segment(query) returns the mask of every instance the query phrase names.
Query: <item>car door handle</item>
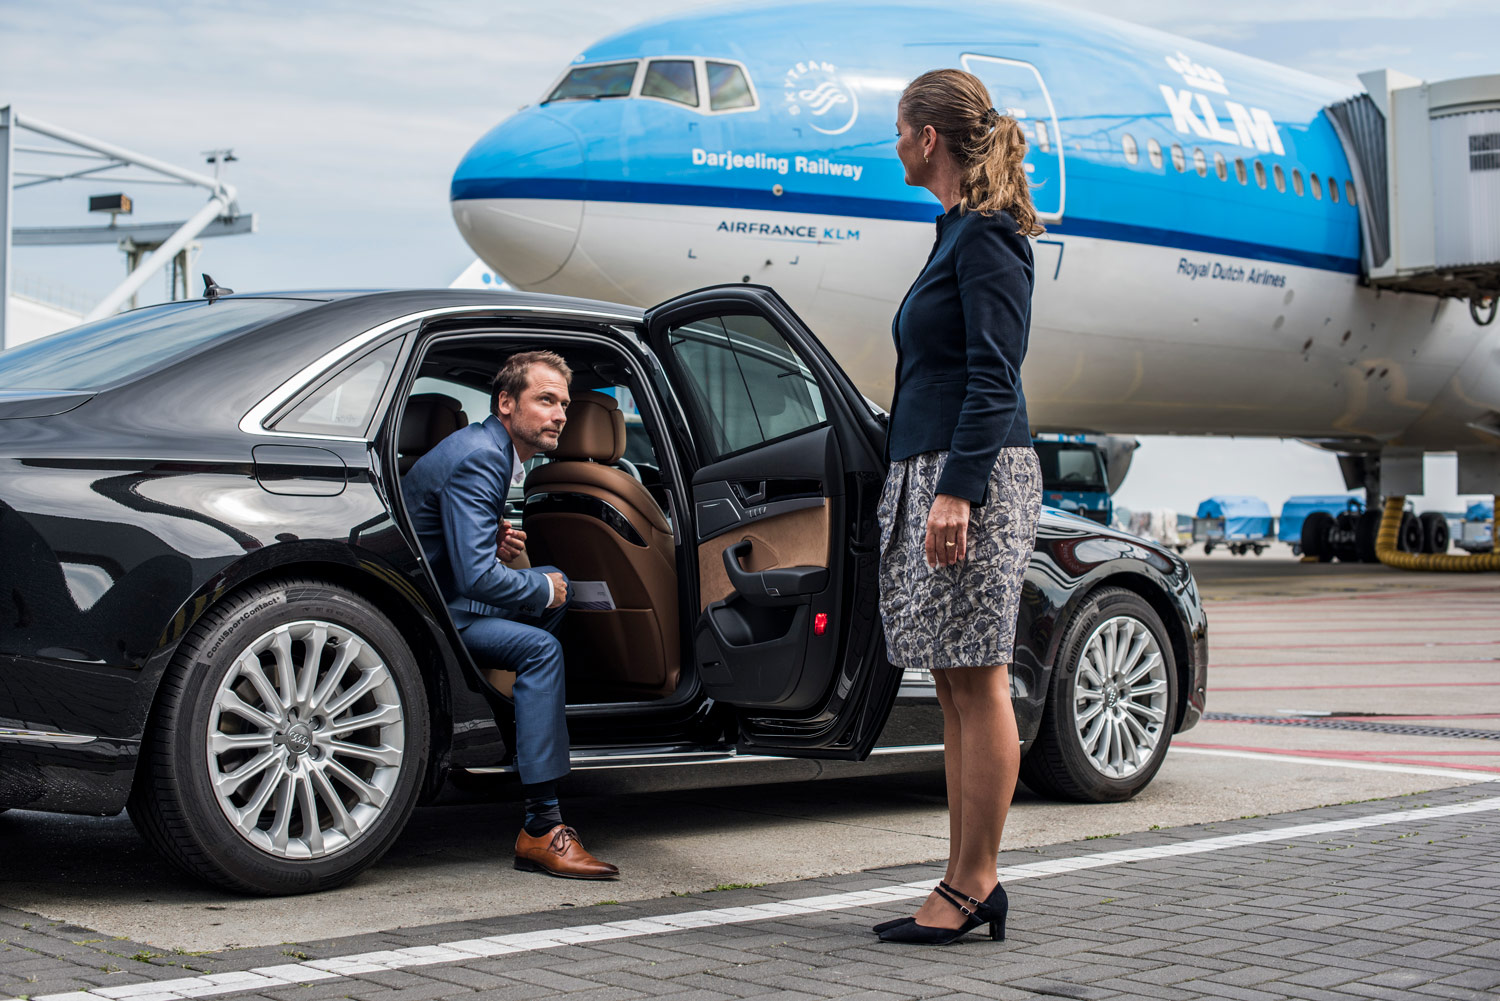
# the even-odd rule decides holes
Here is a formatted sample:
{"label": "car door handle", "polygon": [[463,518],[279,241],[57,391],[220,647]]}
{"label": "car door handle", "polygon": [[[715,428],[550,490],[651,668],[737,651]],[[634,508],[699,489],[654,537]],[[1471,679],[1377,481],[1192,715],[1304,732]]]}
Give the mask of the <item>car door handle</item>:
{"label": "car door handle", "polygon": [[767,606],[800,604],[808,596],[820,592],[826,588],[829,576],[828,568],[807,566],[785,567],[764,571],[746,571],[739,562],[752,551],[752,541],[745,539],[726,548],[723,553],[724,564],[730,581],[736,592],[752,604]]}

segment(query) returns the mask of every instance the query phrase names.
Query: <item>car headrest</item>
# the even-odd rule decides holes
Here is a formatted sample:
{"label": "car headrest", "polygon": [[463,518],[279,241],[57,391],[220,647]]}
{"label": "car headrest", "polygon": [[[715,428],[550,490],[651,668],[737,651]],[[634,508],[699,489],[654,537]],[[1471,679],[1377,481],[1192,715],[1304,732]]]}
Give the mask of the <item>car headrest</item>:
{"label": "car headrest", "polygon": [[450,434],[468,425],[469,421],[459,401],[442,394],[429,393],[412,395],[407,401],[399,431],[400,464],[403,473],[422,455],[429,451]]}
{"label": "car headrest", "polygon": [[613,464],[625,453],[625,420],[614,397],[601,393],[586,391],[573,396],[567,412],[567,422],[559,438],[558,446],[548,457],[554,460],[590,460],[605,464]]}

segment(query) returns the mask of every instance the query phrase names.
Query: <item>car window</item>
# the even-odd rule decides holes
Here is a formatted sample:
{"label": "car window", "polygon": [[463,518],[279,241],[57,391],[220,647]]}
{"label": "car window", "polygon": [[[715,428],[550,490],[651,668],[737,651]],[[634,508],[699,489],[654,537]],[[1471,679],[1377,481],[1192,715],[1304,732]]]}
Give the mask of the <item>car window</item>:
{"label": "car window", "polygon": [[326,381],[271,426],[277,431],[348,436],[359,436],[365,432],[399,353],[401,342],[399,338],[366,354]]}
{"label": "car window", "polygon": [[0,390],[61,390],[88,391],[119,383],[159,367],[215,339],[230,336],[287,313],[315,304],[304,299],[248,299],[190,300],[130,311],[0,352]]}
{"label": "car window", "polygon": [[659,98],[695,107],[699,104],[695,64],[690,60],[653,60],[648,65],[641,92],[642,96]]}
{"label": "car window", "polygon": [[712,451],[720,457],[821,424],[826,418],[823,397],[810,370],[770,322],[759,315],[726,315],[701,319],[670,330],[670,348],[688,386],[699,421],[712,444]]}
{"label": "car window", "polygon": [[586,100],[629,96],[632,87],[638,63],[634,61],[577,67],[571,70],[546,99],[543,103],[564,100]]}
{"label": "car window", "polygon": [[1071,445],[1064,443],[1036,442],[1035,446],[1042,471],[1044,489],[1055,491],[1101,492],[1107,489],[1102,457],[1098,449],[1085,445]]}

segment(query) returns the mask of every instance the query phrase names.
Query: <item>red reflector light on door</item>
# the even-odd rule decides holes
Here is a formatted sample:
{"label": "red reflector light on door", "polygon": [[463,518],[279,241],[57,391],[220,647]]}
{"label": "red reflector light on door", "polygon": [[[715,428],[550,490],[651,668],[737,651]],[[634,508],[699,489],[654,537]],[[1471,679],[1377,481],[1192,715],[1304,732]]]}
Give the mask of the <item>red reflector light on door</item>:
{"label": "red reflector light on door", "polygon": [[822,635],[825,633],[828,621],[828,615],[825,613],[816,613],[813,628],[814,635]]}

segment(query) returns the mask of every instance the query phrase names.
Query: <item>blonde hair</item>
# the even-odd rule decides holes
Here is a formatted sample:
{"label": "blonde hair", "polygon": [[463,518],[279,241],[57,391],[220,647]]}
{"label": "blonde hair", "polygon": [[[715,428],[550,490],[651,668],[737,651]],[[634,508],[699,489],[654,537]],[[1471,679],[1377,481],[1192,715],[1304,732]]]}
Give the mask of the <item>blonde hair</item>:
{"label": "blonde hair", "polygon": [[940,69],[924,73],[911,82],[902,95],[899,106],[906,122],[916,130],[932,125],[963,171],[960,183],[959,211],[976,211],[985,216],[997,211],[1008,211],[1018,224],[1018,233],[1033,237],[1045,232],[1037,220],[1023,163],[1027,148],[1026,136],[1015,118],[997,113],[985,85],[974,75],[959,69]]}

